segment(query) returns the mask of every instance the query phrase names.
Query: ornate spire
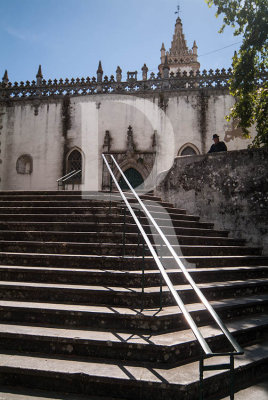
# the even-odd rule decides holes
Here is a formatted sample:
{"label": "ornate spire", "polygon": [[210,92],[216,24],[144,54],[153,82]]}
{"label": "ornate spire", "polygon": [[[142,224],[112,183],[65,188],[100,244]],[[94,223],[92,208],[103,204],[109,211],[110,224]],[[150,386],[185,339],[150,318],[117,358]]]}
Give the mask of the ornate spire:
{"label": "ornate spire", "polygon": [[101,61],[99,61],[99,63],[97,71],[97,82],[102,82],[103,71]]}
{"label": "ornate spire", "polygon": [[161,50],[161,63],[164,64],[165,60],[166,50],[163,42],[162,45],[160,52]]}
{"label": "ornate spire", "polygon": [[193,48],[192,46],[193,55],[196,56],[195,59],[196,62],[197,60],[197,48],[198,48],[196,44],[196,42],[194,39]]}
{"label": "ornate spire", "polygon": [[2,79],[2,83],[5,85],[7,85],[9,81],[8,74],[7,70],[6,69],[4,75]]}
{"label": "ornate spire", "polygon": [[131,125],[129,125],[127,135],[127,152],[134,153],[136,149],[136,144],[135,146],[133,135],[133,131]]}
{"label": "ornate spire", "polygon": [[187,70],[188,72],[191,70],[196,71],[201,67],[197,60],[197,47],[195,41],[192,49],[188,49],[186,40],[183,33],[182,22],[180,17],[178,16],[176,20],[175,29],[169,52],[165,52],[164,46],[162,44],[161,53],[161,63],[159,66],[159,70],[163,77],[163,72],[165,60],[165,56],[169,57],[168,58],[168,64],[172,72],[176,73],[178,70],[182,71]]}
{"label": "ornate spire", "polygon": [[99,63],[97,73],[103,73],[103,71],[101,61],[99,61]]}
{"label": "ornate spire", "polygon": [[106,130],[105,133],[105,135],[103,147],[104,151],[109,152],[111,148],[111,144],[112,140],[109,130]]}
{"label": "ornate spire", "polygon": [[40,64],[38,70],[36,77],[36,78],[40,78],[38,77],[43,78],[42,69]]}
{"label": "ornate spire", "polygon": [[169,72],[170,68],[168,64],[168,58],[166,54],[165,58],[165,62],[163,68],[163,78],[168,79],[169,77]]}
{"label": "ornate spire", "polygon": [[176,21],[175,30],[175,31],[171,45],[170,51],[169,52],[170,56],[182,56],[188,53],[189,52],[187,46],[187,45],[182,29],[182,23],[180,17],[178,17]]}
{"label": "ornate spire", "polygon": [[36,76],[36,80],[37,86],[41,85],[43,77],[41,65],[39,65],[38,71]]}

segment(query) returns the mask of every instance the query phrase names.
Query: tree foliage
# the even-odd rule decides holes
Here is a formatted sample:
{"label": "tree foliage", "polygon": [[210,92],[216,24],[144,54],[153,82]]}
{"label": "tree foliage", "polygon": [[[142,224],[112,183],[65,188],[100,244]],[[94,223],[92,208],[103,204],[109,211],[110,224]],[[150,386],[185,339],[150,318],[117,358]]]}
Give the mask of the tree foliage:
{"label": "tree foliage", "polygon": [[255,124],[257,135],[253,141],[253,146],[258,147],[262,145],[268,146],[268,85],[266,80],[268,63],[268,21],[267,0],[205,0],[210,7],[214,4],[217,8],[216,17],[223,13],[223,25],[220,32],[224,30],[225,26],[229,25],[233,27],[235,36],[243,34],[243,40],[239,52],[234,54],[233,61],[233,75],[230,81],[230,93],[237,99],[228,118],[234,118],[246,137],[250,137],[249,132],[249,128]]}

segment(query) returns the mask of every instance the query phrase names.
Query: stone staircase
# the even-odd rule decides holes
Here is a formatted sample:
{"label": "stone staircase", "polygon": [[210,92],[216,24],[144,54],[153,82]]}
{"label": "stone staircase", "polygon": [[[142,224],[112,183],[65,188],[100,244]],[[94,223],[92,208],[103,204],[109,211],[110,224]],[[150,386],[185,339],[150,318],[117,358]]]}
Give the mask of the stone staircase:
{"label": "stone staircase", "polygon": [[[159,288],[161,279],[151,256],[147,252],[144,259],[137,250],[140,239],[132,217],[124,214],[117,195],[93,194],[83,195],[79,192],[0,192],[0,342],[1,352],[0,373],[0,399],[85,399],[198,400],[200,347],[166,287]],[[227,231],[214,231],[212,223],[200,222],[197,216],[187,215],[185,210],[177,209],[153,196],[143,196],[145,202],[174,247],[189,264],[189,270],[193,278],[245,351],[244,355],[235,358],[236,389],[249,386],[267,376],[268,352],[268,296],[267,285],[268,257],[261,256],[261,248],[247,246],[244,241],[229,238]],[[168,267],[169,275],[212,349],[221,352],[228,350],[228,346],[180,272],[170,260]],[[205,374],[205,399],[220,399],[228,394],[229,375],[227,371],[211,371]],[[210,364],[224,361],[220,356],[209,360]],[[151,235],[147,220],[141,216],[146,231]],[[171,227],[164,209],[168,212],[174,227]],[[125,246],[122,245],[122,233],[125,229]],[[142,296],[142,281],[145,288]],[[180,244],[180,251],[175,238]]]}

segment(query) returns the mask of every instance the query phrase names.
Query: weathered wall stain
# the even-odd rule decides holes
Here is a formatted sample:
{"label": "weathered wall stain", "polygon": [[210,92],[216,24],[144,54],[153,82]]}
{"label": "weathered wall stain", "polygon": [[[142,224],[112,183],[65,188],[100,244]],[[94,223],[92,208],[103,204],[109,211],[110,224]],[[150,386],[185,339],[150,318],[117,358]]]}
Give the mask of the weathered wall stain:
{"label": "weathered wall stain", "polygon": [[69,150],[68,137],[68,130],[70,130],[71,126],[70,104],[70,97],[68,96],[64,96],[62,103],[62,134],[64,138],[64,148],[62,162],[62,176],[65,175],[66,171],[65,164],[66,156]]}
{"label": "weathered wall stain", "polygon": [[201,139],[201,152],[204,153],[206,152],[207,132],[207,122],[208,102],[208,95],[202,90],[201,89],[200,94],[200,95],[198,99],[199,111],[199,123]]}
{"label": "weathered wall stain", "polygon": [[243,138],[243,133],[241,128],[237,127],[235,121],[231,121],[231,129],[227,129],[225,130],[224,141],[227,143],[231,141],[236,139],[237,138]]}

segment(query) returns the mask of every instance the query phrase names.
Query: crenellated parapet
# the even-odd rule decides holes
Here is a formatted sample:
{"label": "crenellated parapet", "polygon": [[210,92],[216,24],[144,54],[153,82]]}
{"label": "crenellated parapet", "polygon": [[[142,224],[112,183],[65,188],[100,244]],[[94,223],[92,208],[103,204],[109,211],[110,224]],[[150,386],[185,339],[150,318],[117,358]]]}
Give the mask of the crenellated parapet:
{"label": "crenellated parapet", "polygon": [[116,72],[116,80],[113,75],[101,77],[103,73],[99,64],[98,78],[94,77],[81,78],[45,80],[41,74],[41,65],[39,68],[39,73],[36,80],[23,82],[17,82],[11,83],[8,79],[7,70],[0,85],[0,101],[10,100],[38,98],[55,98],[65,96],[84,96],[98,94],[140,94],[154,92],[189,90],[207,89],[225,89],[229,86],[228,82],[233,73],[231,69],[211,70],[183,72],[178,71],[177,73],[170,72],[167,67],[163,79],[159,72],[156,76],[153,72],[147,78],[147,67],[142,67],[142,80],[137,80],[137,71],[127,73],[128,78],[126,82],[121,81],[122,72],[119,66]]}

